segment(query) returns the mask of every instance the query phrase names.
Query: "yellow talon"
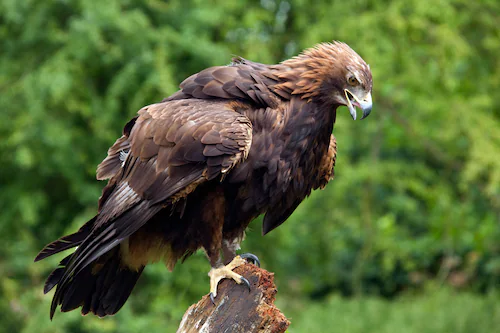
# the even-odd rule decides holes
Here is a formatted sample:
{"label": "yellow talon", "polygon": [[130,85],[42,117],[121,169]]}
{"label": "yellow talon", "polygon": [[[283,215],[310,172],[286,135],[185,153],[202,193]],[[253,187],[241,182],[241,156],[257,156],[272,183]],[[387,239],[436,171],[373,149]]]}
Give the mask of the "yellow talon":
{"label": "yellow talon", "polygon": [[231,262],[225,266],[222,266],[218,268],[213,268],[209,271],[208,275],[210,278],[210,297],[213,303],[214,299],[217,295],[217,287],[220,281],[225,278],[229,278],[233,279],[236,283],[241,284],[246,284],[250,291],[250,284],[247,279],[236,273],[232,271],[238,267],[248,262],[238,255]]}

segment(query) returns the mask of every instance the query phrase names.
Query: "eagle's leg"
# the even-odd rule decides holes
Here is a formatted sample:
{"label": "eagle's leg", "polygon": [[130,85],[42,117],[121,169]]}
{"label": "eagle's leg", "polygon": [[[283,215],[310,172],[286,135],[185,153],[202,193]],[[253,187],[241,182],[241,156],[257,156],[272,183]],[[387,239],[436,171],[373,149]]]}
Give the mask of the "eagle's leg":
{"label": "eagle's leg", "polygon": [[224,266],[216,267],[218,268],[213,267],[208,274],[210,278],[210,296],[211,300],[215,305],[215,300],[214,300],[217,295],[217,287],[219,283],[222,279],[227,278],[233,279],[236,283],[241,284],[245,284],[250,291],[250,284],[248,280],[237,273],[233,272],[233,269],[246,263],[246,260],[240,257],[241,256],[236,256],[230,263]]}
{"label": "eagle's leg", "polygon": [[[203,238],[203,246],[212,267],[208,274],[210,278],[210,297],[213,303],[217,293],[217,287],[220,281],[225,278],[231,278],[239,284],[243,283],[250,289],[249,281],[233,271],[237,267],[245,263],[245,259],[235,255],[235,251],[239,248],[239,241],[235,240],[230,242],[223,240],[224,213],[226,208],[225,198],[223,189],[219,187],[205,198],[205,203],[208,208],[204,210],[207,215],[201,216],[205,223],[201,224],[207,229],[202,232],[212,236]],[[221,255],[221,249],[224,256],[231,255],[231,261],[224,266],[224,262]]]}
{"label": "eagle's leg", "polygon": [[[243,237],[242,236],[232,240],[234,241],[223,240],[222,244],[222,248],[224,260],[224,264],[228,265],[227,264],[236,257],[236,251],[240,249],[240,242]],[[251,253],[245,253],[238,255],[242,258],[245,259],[255,265],[260,267],[260,262],[259,258],[255,255]]]}
{"label": "eagle's leg", "polygon": [[230,278],[239,284],[245,284],[250,290],[250,285],[247,279],[232,271],[237,267],[244,264],[248,261],[259,266],[260,268],[260,262],[256,255],[248,253],[237,255],[235,251],[239,249],[239,241],[242,238],[238,238],[232,241],[224,240],[222,242],[222,252],[225,266],[222,263],[222,258],[218,256],[216,258],[214,255],[210,256],[210,254],[216,254],[211,250],[208,254],[211,262],[212,268],[209,273],[210,279],[210,297],[213,303],[216,296],[218,283],[225,278]]}

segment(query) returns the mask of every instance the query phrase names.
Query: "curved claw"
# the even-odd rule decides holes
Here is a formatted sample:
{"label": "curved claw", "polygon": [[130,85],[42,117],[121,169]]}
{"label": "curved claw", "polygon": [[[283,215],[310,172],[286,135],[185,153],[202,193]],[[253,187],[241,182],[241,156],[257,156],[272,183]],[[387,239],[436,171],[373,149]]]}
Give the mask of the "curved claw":
{"label": "curved claw", "polygon": [[251,288],[250,284],[248,280],[242,276],[241,277],[241,282],[245,284],[247,287],[250,293],[251,289]]}
{"label": "curved claw", "polygon": [[210,292],[210,299],[213,305],[216,305],[214,296],[212,292]]}
{"label": "curved claw", "polygon": [[[249,291],[250,293],[251,291],[251,287],[250,283],[247,279],[242,276],[240,278],[240,284],[245,284]],[[214,293],[210,292],[209,296],[211,301],[214,306],[216,305],[215,300]]]}
{"label": "curved claw", "polygon": [[213,267],[208,274],[210,278],[210,298],[211,302],[215,305],[215,298],[217,295],[217,287],[219,283],[222,279],[228,278],[233,280],[240,284],[245,284],[251,293],[251,287],[250,283],[247,279],[232,271],[237,267],[243,265],[247,262],[247,259],[260,266],[260,262],[256,256],[252,254],[247,253],[240,256],[236,256],[232,261],[225,266],[221,266],[217,268]]}
{"label": "curved claw", "polygon": [[259,258],[255,255],[251,253],[243,253],[245,254],[240,254],[239,256],[244,259],[251,262],[253,264],[259,267],[261,266]]}

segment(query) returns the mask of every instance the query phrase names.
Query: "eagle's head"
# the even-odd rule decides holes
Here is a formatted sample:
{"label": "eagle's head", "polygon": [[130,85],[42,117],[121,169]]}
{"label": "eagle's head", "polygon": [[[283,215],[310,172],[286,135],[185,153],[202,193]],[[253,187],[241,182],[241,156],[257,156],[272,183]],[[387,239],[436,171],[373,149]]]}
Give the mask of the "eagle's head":
{"label": "eagle's head", "polygon": [[335,41],[331,43],[321,43],[312,48],[306,50],[296,57],[282,63],[291,67],[297,74],[293,94],[299,94],[304,98],[335,107],[341,105],[347,106],[353,119],[356,119],[356,107],[361,108],[363,112],[362,120],[370,114],[372,107],[371,93],[372,89],[372,76],[370,68],[360,56],[345,43]]}

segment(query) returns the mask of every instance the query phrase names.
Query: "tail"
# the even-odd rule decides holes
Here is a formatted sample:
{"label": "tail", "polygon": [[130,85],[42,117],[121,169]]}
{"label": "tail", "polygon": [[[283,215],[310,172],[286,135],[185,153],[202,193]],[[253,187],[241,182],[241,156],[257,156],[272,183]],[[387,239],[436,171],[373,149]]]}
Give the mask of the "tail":
{"label": "tail", "polygon": [[[81,306],[81,312],[84,316],[90,312],[100,317],[115,314],[125,304],[144,268],[132,270],[123,264],[120,253],[120,245],[116,247],[99,257],[80,271],[71,279],[62,284],[60,283],[67,266],[74,254],[67,256],[60,262],[58,267],[48,276],[44,288],[45,294],[57,286],[56,292],[52,301],[50,316],[52,320],[57,306],[61,305],[61,311],[65,312],[73,310]],[[63,237],[47,245],[38,255],[34,261],[37,261],[67,249],[80,245],[90,233],[95,218],[85,224],[77,233]]]}
{"label": "tail", "polygon": [[81,312],[83,316],[90,312],[100,317],[108,315],[112,315],[119,311],[130,295],[144,268],[143,266],[138,270],[131,270],[124,266],[121,261],[119,246],[100,257],[82,270],[72,279],[63,285],[59,285],[60,280],[63,275],[67,264],[70,260],[72,255],[68,256],[61,261],[58,267],[48,277],[44,287],[44,293],[49,293],[56,285],[58,289],[52,301],[50,313],[50,318],[52,319],[58,305],[61,305],[61,311],[65,312],[73,310],[81,306]]}

